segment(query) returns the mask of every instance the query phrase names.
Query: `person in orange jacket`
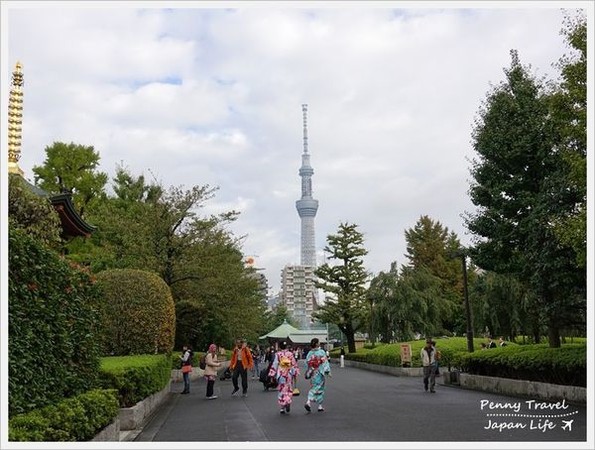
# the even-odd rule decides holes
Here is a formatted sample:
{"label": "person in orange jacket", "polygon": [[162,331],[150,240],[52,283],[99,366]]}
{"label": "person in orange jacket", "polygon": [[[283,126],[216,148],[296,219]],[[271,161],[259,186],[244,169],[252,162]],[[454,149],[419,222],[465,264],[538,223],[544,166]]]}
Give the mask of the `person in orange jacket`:
{"label": "person in orange jacket", "polygon": [[238,339],[236,342],[236,346],[233,351],[230,363],[230,369],[232,372],[232,381],[234,389],[231,396],[235,396],[239,394],[238,378],[241,374],[242,382],[242,397],[247,397],[248,383],[248,378],[247,371],[253,368],[254,364],[251,353],[247,346],[246,342],[242,339]]}

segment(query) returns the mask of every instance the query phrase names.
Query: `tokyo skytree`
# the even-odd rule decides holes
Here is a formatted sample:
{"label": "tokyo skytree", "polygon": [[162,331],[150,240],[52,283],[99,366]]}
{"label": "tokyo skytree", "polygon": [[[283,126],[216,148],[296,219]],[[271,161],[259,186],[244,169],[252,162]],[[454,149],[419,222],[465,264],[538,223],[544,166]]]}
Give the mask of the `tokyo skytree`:
{"label": "tokyo skytree", "polygon": [[318,200],[312,199],[312,176],[314,171],[310,164],[310,156],[308,152],[307,121],[307,104],[302,104],[303,120],[303,144],[302,165],[299,170],[299,174],[301,178],[302,195],[300,200],[296,201],[296,207],[301,220],[301,265],[316,266],[315,232],[314,221],[318,207]]}

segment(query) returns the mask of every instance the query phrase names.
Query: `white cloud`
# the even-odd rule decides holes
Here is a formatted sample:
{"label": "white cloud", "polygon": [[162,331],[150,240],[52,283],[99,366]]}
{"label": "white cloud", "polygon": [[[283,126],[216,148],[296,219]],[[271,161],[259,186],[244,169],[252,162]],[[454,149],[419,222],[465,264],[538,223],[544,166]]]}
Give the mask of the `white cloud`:
{"label": "white cloud", "polygon": [[294,204],[301,194],[299,174],[302,148],[302,103],[309,103],[309,146],[312,157],[314,196],[321,202],[315,224],[318,253],[342,220],[359,224],[369,250],[366,262],[370,271],[387,270],[392,260],[404,263],[404,230],[413,227],[420,215],[428,215],[457,233],[463,242],[468,242],[460,215],[472,207],[467,197],[471,131],[474,117],[490,86],[503,80],[503,68],[510,66],[510,49],[518,49],[522,63],[531,64],[538,75],[557,76],[552,66],[567,50],[559,31],[563,21],[559,6],[519,9],[512,1],[508,7],[472,9],[430,8],[411,10],[362,6],[314,8],[312,3],[295,8],[278,4],[275,8],[197,9],[120,8],[74,8],[67,4],[8,9],[8,55],[3,55],[2,65],[7,75],[18,58],[23,63],[25,78],[22,167],[30,177],[32,166],[43,163],[45,146],[59,140],[95,146],[102,156],[102,169],[112,174],[121,161],[135,173],[154,173],[165,185],[209,185],[221,187],[205,212],[235,209],[243,212],[232,228],[237,235],[248,234],[243,248],[264,270],[274,290],[279,288],[282,265],[299,262],[300,223]]}

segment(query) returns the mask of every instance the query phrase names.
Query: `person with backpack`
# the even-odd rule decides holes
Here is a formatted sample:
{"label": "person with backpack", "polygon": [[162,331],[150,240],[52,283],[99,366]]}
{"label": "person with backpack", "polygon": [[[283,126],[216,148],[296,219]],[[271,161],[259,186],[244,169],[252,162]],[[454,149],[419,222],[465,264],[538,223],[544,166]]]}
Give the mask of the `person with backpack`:
{"label": "person with backpack", "polygon": [[180,356],[182,367],[181,366],[183,376],[184,384],[184,388],[181,394],[189,394],[190,390],[190,383],[189,376],[192,371],[192,366],[193,352],[191,347],[185,344],[183,347],[182,355]]}
{"label": "person with backpack", "polygon": [[217,370],[222,364],[218,362],[217,353],[217,347],[215,344],[211,344],[205,357],[205,362],[204,375],[207,382],[206,394],[206,398],[210,400],[218,398],[218,396],[214,395],[214,386],[217,374]]}

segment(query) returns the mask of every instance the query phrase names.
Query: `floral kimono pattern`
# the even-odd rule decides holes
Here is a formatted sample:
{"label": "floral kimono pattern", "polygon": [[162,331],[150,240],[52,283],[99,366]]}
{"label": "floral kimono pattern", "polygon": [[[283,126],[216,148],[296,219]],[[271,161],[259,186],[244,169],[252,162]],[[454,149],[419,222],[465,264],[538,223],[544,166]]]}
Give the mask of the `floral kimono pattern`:
{"label": "floral kimono pattern", "polygon": [[297,362],[292,352],[288,350],[279,350],[276,354],[273,362],[269,371],[269,376],[275,377],[278,383],[278,404],[282,407],[292,404],[293,390],[294,379],[300,374]]}
{"label": "floral kimono pattern", "polygon": [[306,374],[311,376],[309,376],[311,387],[308,393],[308,401],[314,401],[320,405],[324,401],[325,381],[325,375],[330,374],[330,365],[325,351],[321,348],[317,348],[310,351],[306,357],[307,369]]}

